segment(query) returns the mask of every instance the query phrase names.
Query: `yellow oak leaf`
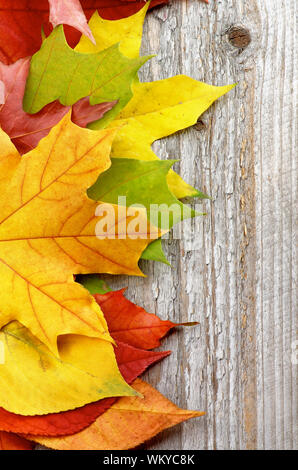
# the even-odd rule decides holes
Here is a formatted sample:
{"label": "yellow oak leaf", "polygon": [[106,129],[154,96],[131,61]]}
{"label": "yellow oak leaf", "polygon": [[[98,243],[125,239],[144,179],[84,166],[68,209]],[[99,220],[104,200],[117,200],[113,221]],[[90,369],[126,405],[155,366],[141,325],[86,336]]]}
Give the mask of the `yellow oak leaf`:
{"label": "yellow oak leaf", "polygon": [[[137,81],[133,84],[133,97],[114,122],[109,126],[125,125],[117,135],[113,144],[111,156],[115,158],[130,158],[142,160],[154,160],[159,159],[151,147],[154,141],[170,135],[195,124],[201,114],[207,110],[213,102],[233,88],[234,85],[219,87],[209,85],[183,75],[150,83],[141,83]],[[96,46],[86,37],[82,37],[76,49],[81,52],[88,53],[93,53],[101,51],[119,41],[121,52],[131,58],[138,58],[141,42],[143,24],[148,5],[136,14],[128,18],[114,21],[104,20],[95,12],[89,23],[90,28],[96,40]],[[167,179],[170,190],[179,199],[190,196],[198,196],[199,192],[188,184],[172,170],[170,170]],[[99,121],[88,126],[93,129],[97,129],[102,125]],[[171,158],[177,158],[176,154]]]}
{"label": "yellow oak leaf", "polygon": [[53,437],[43,437],[29,436],[29,438],[48,447],[60,450],[124,450],[136,447],[157,434],[163,430],[178,424],[191,418],[202,416],[203,412],[191,411],[180,409],[147,383],[139,379],[133,381],[132,387],[143,395],[143,398],[135,397],[127,397],[119,399],[89,427],[79,433],[69,436],[57,438]]}
{"label": "yellow oak leaf", "polygon": [[[74,282],[73,274],[101,273],[142,275],[138,265],[139,257],[151,240],[159,236],[158,231],[149,225],[144,214],[139,210],[140,224],[144,229],[141,237],[136,238],[133,223],[136,214],[127,216],[126,209],[93,201],[87,197],[86,191],[110,165],[110,150],[116,129],[93,131],[81,128],[72,123],[69,113],[39,144],[36,148],[20,158],[4,132],[0,132],[1,151],[3,142],[4,153],[0,160],[0,165],[4,168],[8,167],[11,156],[17,161],[13,173],[0,183],[4,189],[0,196],[0,328],[13,320],[17,320],[26,327],[55,353],[57,353],[57,336],[65,334],[80,334],[104,339],[111,341],[102,312],[90,294],[80,285]],[[114,225],[115,239],[107,238],[106,233],[96,230],[100,219],[97,215],[99,209],[108,207],[115,215]]]}
{"label": "yellow oak leaf", "polygon": [[0,331],[0,340],[4,346],[0,368],[0,406],[10,412],[27,416],[48,414],[73,409],[102,399],[106,397],[125,396],[132,396],[139,395],[123,380],[117,365],[112,344],[103,340],[76,335],[64,335],[59,338],[59,359],[24,327],[17,322],[12,322]]}

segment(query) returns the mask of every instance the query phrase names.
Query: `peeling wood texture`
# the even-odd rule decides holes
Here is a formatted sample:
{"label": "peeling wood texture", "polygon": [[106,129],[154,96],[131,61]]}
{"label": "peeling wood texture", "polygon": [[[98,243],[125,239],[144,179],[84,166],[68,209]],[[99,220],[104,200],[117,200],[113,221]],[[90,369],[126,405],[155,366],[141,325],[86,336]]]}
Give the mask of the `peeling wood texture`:
{"label": "peeling wood texture", "polygon": [[[150,383],[181,407],[207,411],[206,417],[197,419],[165,432],[146,446],[153,449],[297,449],[297,366],[291,363],[292,348],[297,337],[296,308],[297,255],[295,250],[295,225],[297,186],[295,143],[297,136],[297,81],[297,34],[295,30],[297,15],[297,1],[290,0],[209,0],[209,6],[197,0],[178,0],[151,13],[146,21],[143,53],[159,53],[146,67],[141,79],[152,80],[185,73],[197,79],[218,85],[238,82],[238,86],[203,115],[199,126],[154,144],[160,158],[181,158],[175,169],[188,181],[214,198],[203,205],[208,215],[185,229],[183,241],[171,241],[165,245],[173,269],[160,264],[142,263],[147,279],[121,278],[107,281],[114,287],[128,286],[128,296],[151,311],[174,321],[200,321],[200,327],[183,329],[167,338],[162,349],[173,349],[172,356],[146,374]],[[243,50],[228,39],[233,26],[248,29],[251,41]]]}

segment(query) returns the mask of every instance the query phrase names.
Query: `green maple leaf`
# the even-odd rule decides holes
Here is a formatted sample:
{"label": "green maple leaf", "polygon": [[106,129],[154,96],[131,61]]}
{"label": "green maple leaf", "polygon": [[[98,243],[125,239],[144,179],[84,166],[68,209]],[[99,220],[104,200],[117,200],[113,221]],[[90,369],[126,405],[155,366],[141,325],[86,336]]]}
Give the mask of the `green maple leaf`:
{"label": "green maple leaf", "polygon": [[44,40],[42,47],[32,58],[30,72],[27,83],[23,102],[25,111],[31,114],[36,113],[49,103],[58,100],[65,106],[72,105],[84,97],[90,96],[90,105],[99,104],[105,102],[118,101],[114,108],[100,120],[100,127],[103,128],[114,119],[130,100],[133,95],[131,86],[136,78],[139,68],[152,56],[130,59],[123,55],[119,49],[119,44],[114,45],[103,51],[93,54],[76,52],[68,46],[64,33],[63,26],[56,27],[48,38]]}
{"label": "green maple leaf", "polygon": [[[194,216],[201,215],[177,199],[170,190],[167,183],[167,177],[168,173],[175,161],[143,161],[132,159],[122,159],[112,158],[112,166],[100,176],[96,182],[88,191],[88,196],[93,199],[115,204],[119,203],[119,196],[126,198],[126,205],[130,206],[135,204],[142,205],[146,208],[148,219],[153,221],[160,229],[170,229],[176,224],[184,220]],[[168,264],[162,249],[161,240],[156,240],[150,244],[143,254],[141,258],[151,260],[160,261]],[[200,198],[208,197],[202,193],[198,193]]]}

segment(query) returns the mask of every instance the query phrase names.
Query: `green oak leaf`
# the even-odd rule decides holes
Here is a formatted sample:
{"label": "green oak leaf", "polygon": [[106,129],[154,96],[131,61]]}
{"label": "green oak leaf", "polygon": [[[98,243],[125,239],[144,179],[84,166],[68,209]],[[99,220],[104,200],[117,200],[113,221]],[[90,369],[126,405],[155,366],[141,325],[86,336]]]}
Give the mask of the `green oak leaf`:
{"label": "green oak leaf", "polygon": [[[196,216],[200,214],[184,204],[175,197],[170,190],[167,183],[167,175],[175,161],[144,161],[132,159],[125,159],[111,158],[112,164],[108,170],[100,175],[96,182],[88,191],[88,196],[93,199],[121,205],[121,201],[118,196],[125,197],[127,206],[136,205],[141,205],[145,207],[147,211],[147,215],[152,224],[162,229],[170,229],[176,224],[185,219]],[[145,250],[142,256],[143,259],[159,261],[168,264],[162,249],[161,240],[156,240]],[[200,194],[201,199],[206,197],[202,192]]]}
{"label": "green oak leaf", "polygon": [[107,112],[98,125],[102,129],[114,119],[130,100],[133,95],[131,86],[137,76],[138,69],[152,56],[130,59],[123,55],[119,49],[119,44],[114,45],[103,51],[91,54],[77,52],[70,48],[65,37],[63,26],[58,26],[44,41],[40,50],[32,57],[31,64],[24,97],[24,110],[31,114],[37,113],[48,103],[59,100],[62,105],[70,106],[86,96],[90,96],[90,104],[93,105],[105,102],[118,101],[111,111]]}

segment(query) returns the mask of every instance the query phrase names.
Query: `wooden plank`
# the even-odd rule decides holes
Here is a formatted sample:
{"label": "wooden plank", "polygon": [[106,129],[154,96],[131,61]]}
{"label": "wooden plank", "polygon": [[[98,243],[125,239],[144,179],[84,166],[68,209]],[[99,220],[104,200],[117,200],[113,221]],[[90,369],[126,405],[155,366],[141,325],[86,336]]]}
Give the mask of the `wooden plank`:
{"label": "wooden plank", "polygon": [[[297,49],[296,32],[297,2],[287,0],[210,0],[208,6],[196,0],[178,1],[151,14],[146,22],[143,53],[159,53],[145,68],[141,79],[152,80],[185,73],[197,79],[218,85],[238,82],[237,88],[217,103],[201,118],[207,127],[200,131],[192,129],[154,145],[161,158],[181,158],[175,167],[187,181],[211,195],[214,200],[202,206],[209,214],[184,230],[184,240],[170,240],[166,249],[173,267],[143,263],[147,279],[115,279],[111,282],[114,287],[129,285],[128,297],[164,318],[176,321],[200,321],[200,327],[185,329],[169,337],[163,344],[163,349],[173,349],[172,356],[146,374],[150,383],[180,406],[207,411],[206,417],[190,422],[164,433],[147,445],[150,449],[291,449],[297,447],[297,432],[295,425],[297,414],[297,365],[291,364],[291,349],[296,337],[297,292],[295,288],[297,260],[294,242],[297,186],[295,152],[297,117],[296,113],[297,91],[295,73],[297,65]],[[248,28],[252,41],[243,51],[229,43],[229,30],[234,25]]]}

